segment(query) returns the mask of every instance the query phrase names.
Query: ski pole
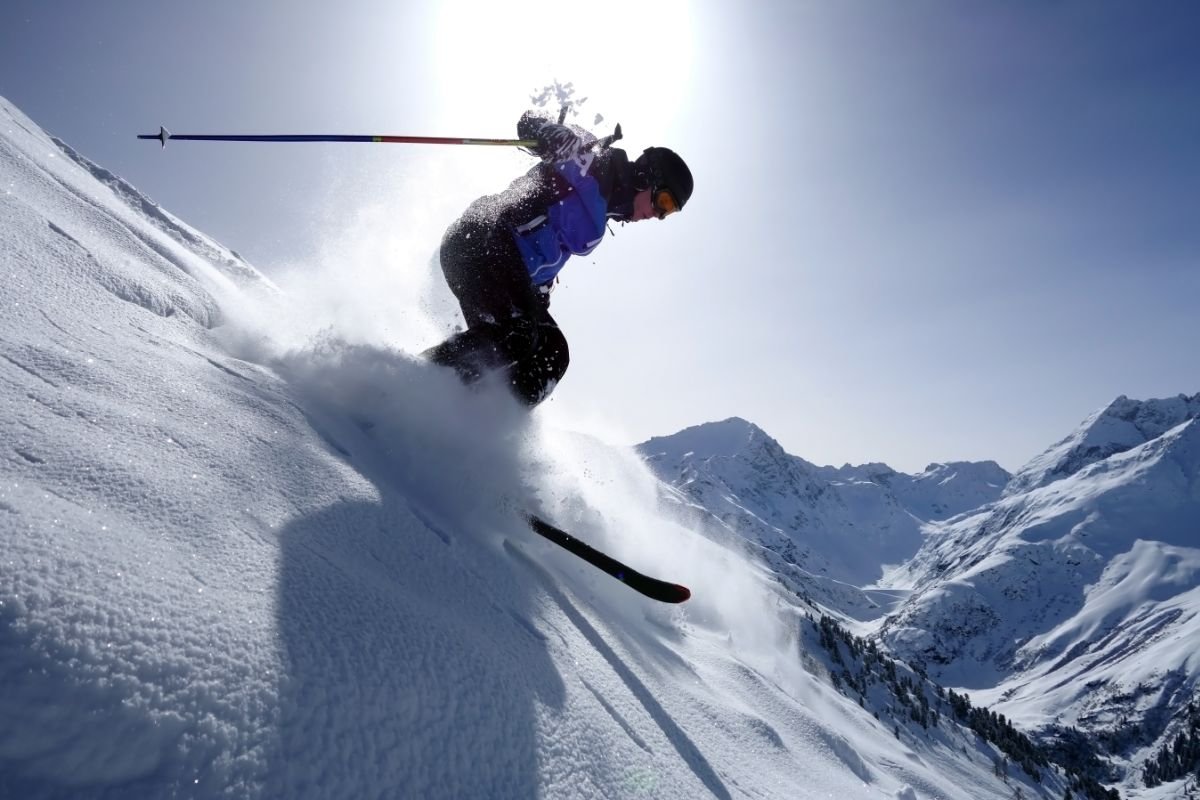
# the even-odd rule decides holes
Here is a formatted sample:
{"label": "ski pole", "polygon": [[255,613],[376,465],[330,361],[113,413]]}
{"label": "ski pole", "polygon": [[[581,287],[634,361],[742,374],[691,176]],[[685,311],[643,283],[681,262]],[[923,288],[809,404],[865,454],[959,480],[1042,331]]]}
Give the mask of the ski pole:
{"label": "ski pole", "polygon": [[293,135],[202,135],[172,134],[160,125],[160,133],[138,135],[137,139],[150,140],[158,140],[164,149],[167,140],[250,142],[352,142],[375,143],[409,143],[434,144],[507,146],[533,148],[537,146],[537,140],[507,139],[485,139],[442,137],[367,135],[317,135],[309,134]]}

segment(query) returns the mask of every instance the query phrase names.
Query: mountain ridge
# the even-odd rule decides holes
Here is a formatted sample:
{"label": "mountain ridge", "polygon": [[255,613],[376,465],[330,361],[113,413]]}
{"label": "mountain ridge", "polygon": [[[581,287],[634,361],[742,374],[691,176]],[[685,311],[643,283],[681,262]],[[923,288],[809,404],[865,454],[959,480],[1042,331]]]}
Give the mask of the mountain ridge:
{"label": "mountain ridge", "polygon": [[[1188,708],[1200,698],[1200,660],[1182,643],[1200,641],[1200,412],[1200,394],[1139,401],[1122,396],[1088,416],[1069,434],[1010,476],[993,462],[934,464],[918,475],[905,475],[882,463],[837,467],[810,467],[804,474],[851,507],[863,505],[863,496],[886,497],[915,518],[919,542],[907,559],[876,585],[906,589],[894,605],[864,614],[858,597],[819,592],[812,579],[798,580],[786,573],[795,545],[777,567],[785,585],[874,630],[889,651],[925,669],[945,685],[965,687],[976,698],[1052,741],[1079,729],[1105,739],[1107,753],[1132,787],[1157,753],[1188,725]],[[738,496],[737,472],[677,447],[675,470],[664,470],[651,453],[669,451],[670,437],[657,437],[640,448],[660,477],[709,507]],[[779,549],[754,523],[770,516],[760,511],[755,516],[727,514],[725,519],[768,549]],[[852,535],[844,520],[831,522],[814,503],[806,511]],[[797,534],[798,546],[813,546],[820,538],[807,530]],[[703,439],[703,426],[692,427],[689,439]],[[718,484],[728,497],[712,497]],[[811,555],[801,566],[822,563]]]}
{"label": "mountain ridge", "polygon": [[1006,492],[1012,494],[1023,492],[1071,475],[1091,464],[1135,447],[1160,436],[1177,425],[1200,416],[1200,393],[1191,396],[1180,394],[1170,398],[1137,401],[1122,395],[1084,420],[1073,432],[1033,459],[1016,473]]}

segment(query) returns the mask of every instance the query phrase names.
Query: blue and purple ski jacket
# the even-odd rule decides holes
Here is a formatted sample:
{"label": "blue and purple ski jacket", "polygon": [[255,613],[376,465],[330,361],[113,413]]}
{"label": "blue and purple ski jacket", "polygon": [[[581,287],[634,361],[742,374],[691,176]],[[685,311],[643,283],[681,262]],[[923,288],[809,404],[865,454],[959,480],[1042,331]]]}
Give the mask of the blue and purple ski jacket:
{"label": "blue and purple ski jacket", "polygon": [[538,287],[545,287],[552,283],[571,255],[587,255],[600,243],[606,231],[608,202],[596,177],[589,173],[595,159],[589,154],[552,166],[551,181],[555,189],[555,197],[546,208],[531,219],[513,227],[514,237],[533,284]]}

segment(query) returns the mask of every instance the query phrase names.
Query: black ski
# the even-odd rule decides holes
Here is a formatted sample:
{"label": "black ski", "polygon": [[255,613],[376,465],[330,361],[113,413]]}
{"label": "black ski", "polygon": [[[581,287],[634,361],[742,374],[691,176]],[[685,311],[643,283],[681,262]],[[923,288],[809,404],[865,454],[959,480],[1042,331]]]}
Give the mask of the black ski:
{"label": "black ski", "polygon": [[534,515],[528,515],[528,521],[531,528],[538,534],[621,581],[634,590],[652,599],[666,603],[682,603],[690,598],[691,592],[687,587],[652,578],[637,571],[586,544],[559,528]]}

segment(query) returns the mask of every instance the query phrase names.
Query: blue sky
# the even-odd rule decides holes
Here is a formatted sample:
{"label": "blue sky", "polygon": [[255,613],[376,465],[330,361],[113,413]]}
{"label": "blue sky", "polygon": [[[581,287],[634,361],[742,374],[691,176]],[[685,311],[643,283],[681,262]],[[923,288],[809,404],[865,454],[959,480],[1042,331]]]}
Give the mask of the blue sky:
{"label": "blue sky", "polygon": [[[684,215],[622,228],[591,256],[568,265],[553,308],[572,345],[572,370],[543,412],[629,442],[733,414],[755,421],[797,454],[821,464],[881,460],[911,472],[934,460],[993,458],[1012,470],[1121,393],[1145,398],[1200,391],[1195,313],[1200,287],[1200,7],[1190,2],[907,2],[747,3],[561,4],[517,10],[500,4],[344,2],[7,2],[0,8],[0,92],[48,130],[272,274],[311,268],[369,204],[388,208],[412,251],[379,257],[375,270],[424,270],[446,224],[477,195],[498,190],[530,162],[518,152],[379,145],[153,145],[132,138],[164,124],[174,132],[297,132],[508,136],[533,91],[554,80],[573,81],[588,113],[623,125],[629,151],[660,143],[683,153],[696,175],[696,194]],[[406,312],[404,297],[387,297],[383,311]]]}

